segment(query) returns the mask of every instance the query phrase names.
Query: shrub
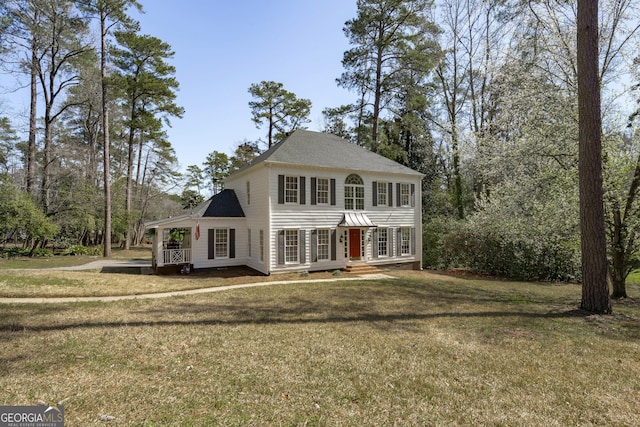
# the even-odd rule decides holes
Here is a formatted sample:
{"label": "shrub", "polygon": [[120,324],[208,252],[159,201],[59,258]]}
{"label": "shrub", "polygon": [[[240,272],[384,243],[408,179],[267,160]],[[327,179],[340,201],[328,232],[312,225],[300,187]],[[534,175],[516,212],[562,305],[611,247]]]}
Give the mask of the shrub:
{"label": "shrub", "polygon": [[34,257],[49,257],[53,256],[53,252],[51,249],[45,248],[36,248],[31,255]]}
{"label": "shrub", "polygon": [[532,231],[531,235],[516,233],[499,233],[494,230],[480,229],[474,229],[472,225],[468,224],[466,226],[451,230],[444,238],[444,256],[448,264],[464,266],[479,273],[512,278],[519,280],[558,281],[573,281],[580,280],[580,256],[578,248],[570,241],[565,241],[559,236],[548,235],[544,236],[537,235]]}
{"label": "shrub", "polygon": [[445,241],[450,232],[458,226],[458,221],[453,219],[442,216],[435,216],[424,221],[423,228],[423,241],[422,245],[423,257],[423,267],[428,268],[433,268],[438,269],[450,267],[453,261],[446,257],[445,246]]}
{"label": "shrub", "polygon": [[89,255],[93,254],[94,250],[81,245],[73,245],[75,246],[70,246],[62,252],[62,255],[67,256]]}
{"label": "shrub", "polygon": [[12,258],[20,256],[28,256],[30,251],[28,250],[16,247],[10,247],[12,248],[7,248],[3,250],[2,250],[1,254],[2,258]]}

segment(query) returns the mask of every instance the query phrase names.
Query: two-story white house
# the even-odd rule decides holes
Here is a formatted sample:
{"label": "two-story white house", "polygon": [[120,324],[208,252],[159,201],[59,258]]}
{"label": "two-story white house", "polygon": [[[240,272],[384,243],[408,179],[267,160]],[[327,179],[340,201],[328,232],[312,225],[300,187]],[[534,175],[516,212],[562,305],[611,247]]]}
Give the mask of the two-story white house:
{"label": "two-story white house", "polygon": [[175,265],[198,269],[245,265],[265,274],[299,271],[313,271],[343,269],[353,264],[389,265],[420,269],[422,248],[421,184],[422,174],[331,134],[297,129],[288,137],[227,178],[223,190],[192,211],[180,216],[147,223],[146,227],[153,233],[153,267],[158,268]]}

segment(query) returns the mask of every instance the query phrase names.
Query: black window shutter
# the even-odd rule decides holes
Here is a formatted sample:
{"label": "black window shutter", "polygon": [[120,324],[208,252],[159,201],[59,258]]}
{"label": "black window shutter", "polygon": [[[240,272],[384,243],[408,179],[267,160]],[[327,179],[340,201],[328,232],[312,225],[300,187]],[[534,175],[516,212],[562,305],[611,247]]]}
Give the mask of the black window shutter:
{"label": "black window shutter", "polygon": [[215,230],[213,229],[208,229],[208,259],[214,259],[215,257]]}
{"label": "black window shutter", "polygon": [[330,247],[331,253],[331,260],[334,261],[336,260],[336,231],[337,230],[333,229],[331,231],[331,249]]}
{"label": "black window shutter", "polygon": [[300,204],[304,205],[306,202],[306,181],[305,177],[299,177],[299,192]]}
{"label": "black window shutter", "polygon": [[400,207],[401,205],[401,185],[402,184],[398,183],[396,185],[396,190],[397,194],[396,195],[396,199],[397,203],[396,206]]}
{"label": "black window shutter", "polygon": [[378,183],[375,181],[373,181],[372,186],[372,205],[374,206],[378,206],[378,196],[377,191]]}
{"label": "black window shutter", "polygon": [[299,239],[300,263],[302,264],[306,263],[306,234],[305,230],[300,230],[299,233]]}
{"label": "black window shutter", "polygon": [[229,241],[229,257],[231,258],[235,258],[235,252],[236,242],[235,238],[236,236],[235,229],[229,229],[229,237],[228,235]]}
{"label": "black window shutter", "polygon": [[311,252],[311,262],[316,262],[318,261],[317,252],[317,229],[316,231],[315,229],[311,231],[311,243],[310,241],[311,248],[310,246]]}
{"label": "black window shutter", "polygon": [[396,242],[397,256],[401,256],[402,254],[402,232],[401,228],[397,228],[396,238]]}
{"label": "black window shutter", "polygon": [[336,204],[336,181],[335,179],[331,179],[330,182],[330,201],[331,205],[335,206]]}
{"label": "black window shutter", "polygon": [[278,175],[278,204],[284,204],[284,185],[285,179],[284,175]]}
{"label": "black window shutter", "polygon": [[311,205],[316,205],[317,203],[316,197],[317,187],[317,182],[316,177],[311,177],[311,202],[310,200]]}
{"label": "black window shutter", "polygon": [[411,202],[411,207],[415,207],[415,184],[411,184],[411,189],[410,187],[411,194],[410,192]]}
{"label": "black window shutter", "polygon": [[411,254],[414,255],[416,254],[416,240],[415,242],[416,235],[416,231],[415,227],[413,228],[411,228]]}
{"label": "black window shutter", "polygon": [[391,207],[393,206],[393,183],[390,182],[388,185],[388,196],[387,205]]}
{"label": "black window shutter", "polygon": [[372,246],[373,258],[377,258],[379,257],[378,248],[378,229],[376,228],[377,229],[373,229],[372,233],[373,235],[372,242],[373,248]]}
{"label": "black window shutter", "polygon": [[277,236],[277,243],[278,247],[277,260],[278,265],[284,265],[285,263],[285,243],[284,230],[279,230]]}

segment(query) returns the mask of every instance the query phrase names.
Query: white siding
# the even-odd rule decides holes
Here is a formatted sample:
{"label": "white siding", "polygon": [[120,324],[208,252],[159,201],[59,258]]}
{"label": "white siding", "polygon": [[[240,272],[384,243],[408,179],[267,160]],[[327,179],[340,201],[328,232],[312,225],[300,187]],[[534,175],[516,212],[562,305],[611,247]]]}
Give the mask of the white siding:
{"label": "white siding", "polygon": [[[346,177],[353,171],[305,168],[298,168],[293,166],[269,167],[269,182],[271,198],[271,258],[272,272],[343,268],[348,263],[344,255],[344,243],[338,241],[344,229],[337,227],[344,215],[344,184]],[[371,231],[365,229],[365,248],[364,261],[378,263],[414,262],[421,260],[421,183],[419,177],[412,175],[378,174],[361,172],[357,174],[364,180],[365,213],[374,224],[393,228],[406,227],[415,228],[416,254],[411,256],[402,256],[396,255],[373,260]],[[277,239],[277,231],[289,228],[306,230],[306,263],[299,265],[278,266],[277,261],[278,244]],[[312,263],[310,253],[310,231],[319,228],[336,228],[337,236],[336,261]],[[278,204],[278,175],[304,176],[306,188],[304,204]],[[311,205],[311,177],[330,178],[336,179],[336,205]],[[392,206],[373,206],[373,181],[393,182]],[[414,184],[415,207],[396,207],[397,183]],[[395,248],[395,232],[393,236]]]}
{"label": "white siding", "polygon": [[[252,268],[265,274],[268,274],[270,270],[268,249],[269,209],[270,211],[268,168],[259,166],[246,173],[230,177],[225,184],[225,188],[234,190],[243,210],[245,214],[245,231],[243,231],[244,264]],[[260,230],[264,230],[265,240],[265,248],[264,261],[260,261],[259,240],[260,234]],[[252,256],[248,258],[248,244],[247,229],[251,229],[252,247]],[[250,182],[250,203],[248,203],[247,190],[246,182]]]}

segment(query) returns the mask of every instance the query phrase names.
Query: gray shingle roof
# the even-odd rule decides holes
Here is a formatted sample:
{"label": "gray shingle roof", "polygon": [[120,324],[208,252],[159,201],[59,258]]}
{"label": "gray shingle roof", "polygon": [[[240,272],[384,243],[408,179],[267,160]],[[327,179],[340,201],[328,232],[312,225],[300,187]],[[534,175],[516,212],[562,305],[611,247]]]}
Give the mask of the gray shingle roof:
{"label": "gray shingle roof", "polygon": [[353,170],[369,171],[418,175],[422,174],[396,162],[368,150],[332,134],[302,130],[295,130],[291,135],[259,156],[247,166],[243,170],[263,162],[304,165]]}

